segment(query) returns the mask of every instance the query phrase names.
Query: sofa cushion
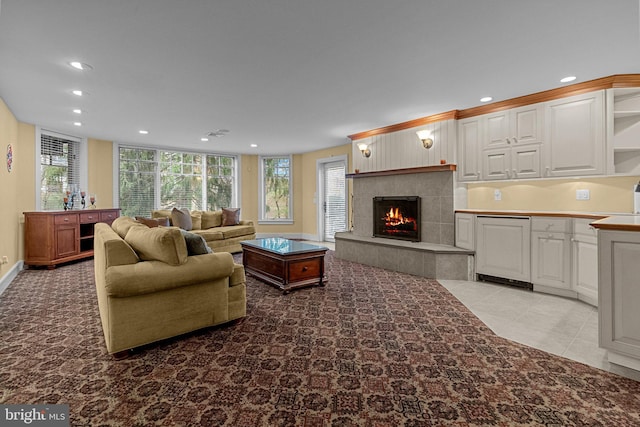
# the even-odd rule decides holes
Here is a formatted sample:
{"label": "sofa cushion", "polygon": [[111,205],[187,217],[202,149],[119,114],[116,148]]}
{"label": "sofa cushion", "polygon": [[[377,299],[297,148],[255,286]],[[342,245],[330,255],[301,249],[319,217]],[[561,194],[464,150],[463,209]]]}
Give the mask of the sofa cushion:
{"label": "sofa cushion", "polygon": [[201,229],[207,229],[215,227],[218,227],[222,225],[222,211],[218,210],[219,211],[203,211],[201,214]]}
{"label": "sofa cushion", "polygon": [[113,221],[111,225],[112,229],[122,238],[124,239],[130,228],[135,227],[144,227],[144,225],[138,222],[134,218],[127,216],[120,216]]}
{"label": "sofa cushion", "polygon": [[222,226],[230,226],[239,224],[240,220],[240,208],[222,208]]}
{"label": "sofa cushion", "polygon": [[227,239],[237,237],[254,234],[255,232],[255,227],[251,225],[237,225],[233,226],[223,226],[216,229],[223,234],[224,239]]}
{"label": "sofa cushion", "polygon": [[125,241],[133,248],[141,259],[147,261],[154,260],[161,261],[174,266],[184,264],[188,256],[188,253],[185,240],[179,229],[162,227],[150,228],[143,226],[139,226],[130,228],[125,237]]}
{"label": "sofa cushion", "polygon": [[169,225],[173,225],[171,221],[171,210],[169,209],[161,209],[159,210],[153,210],[152,213],[152,218],[158,219],[163,218],[167,218],[169,222]]}
{"label": "sofa cushion", "polygon": [[192,224],[192,230],[197,230],[202,228],[201,226],[202,212],[200,211],[191,211],[190,213]]}
{"label": "sofa cushion", "polygon": [[171,214],[172,224],[184,230],[188,231],[192,229],[193,225],[191,217],[189,210],[185,208],[181,209],[173,208]]}
{"label": "sofa cushion", "polygon": [[224,240],[224,235],[220,230],[220,226],[215,228],[196,230],[192,230],[191,232],[198,235],[202,236],[207,242],[211,241],[220,240]]}
{"label": "sofa cushion", "polygon": [[137,216],[136,215],[135,220],[151,228],[160,226],[164,226],[165,227],[170,226],[170,223],[169,218],[165,217],[161,218],[148,218]]}
{"label": "sofa cushion", "polygon": [[189,256],[196,255],[200,255],[209,253],[213,253],[213,251],[206,243],[205,239],[200,235],[189,232],[184,230],[180,230],[184,238],[187,247],[187,251]]}

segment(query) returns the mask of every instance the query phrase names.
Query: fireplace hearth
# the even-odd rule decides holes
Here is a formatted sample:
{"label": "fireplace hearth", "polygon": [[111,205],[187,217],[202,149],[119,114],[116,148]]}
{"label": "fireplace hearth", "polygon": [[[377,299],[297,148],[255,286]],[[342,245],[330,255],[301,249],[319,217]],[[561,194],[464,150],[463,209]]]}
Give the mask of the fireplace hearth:
{"label": "fireplace hearth", "polygon": [[373,197],[373,237],[380,237],[418,242],[420,241],[420,197],[416,196],[393,196],[389,197]]}

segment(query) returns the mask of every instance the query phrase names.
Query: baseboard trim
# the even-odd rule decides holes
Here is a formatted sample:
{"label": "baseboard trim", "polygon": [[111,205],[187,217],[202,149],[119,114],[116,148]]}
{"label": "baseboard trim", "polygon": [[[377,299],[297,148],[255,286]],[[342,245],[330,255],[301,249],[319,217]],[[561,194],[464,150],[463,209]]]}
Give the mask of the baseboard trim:
{"label": "baseboard trim", "polygon": [[19,261],[11,267],[7,273],[0,279],[0,296],[7,289],[13,280],[23,268],[23,261]]}

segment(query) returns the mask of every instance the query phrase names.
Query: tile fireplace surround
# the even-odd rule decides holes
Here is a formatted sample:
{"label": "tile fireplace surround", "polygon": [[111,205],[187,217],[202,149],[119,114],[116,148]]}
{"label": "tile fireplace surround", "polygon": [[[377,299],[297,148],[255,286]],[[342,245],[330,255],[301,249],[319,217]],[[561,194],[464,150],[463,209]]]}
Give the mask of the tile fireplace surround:
{"label": "tile fireplace surround", "polygon": [[[353,228],[351,232],[335,233],[336,257],[365,264],[436,279],[467,280],[473,268],[473,252],[454,247],[455,236],[454,223],[454,171],[425,171],[421,170],[414,173],[403,172],[398,174],[365,174],[353,176]],[[421,200],[421,242],[411,242],[372,236],[373,232],[373,198],[378,196],[419,196]]]}

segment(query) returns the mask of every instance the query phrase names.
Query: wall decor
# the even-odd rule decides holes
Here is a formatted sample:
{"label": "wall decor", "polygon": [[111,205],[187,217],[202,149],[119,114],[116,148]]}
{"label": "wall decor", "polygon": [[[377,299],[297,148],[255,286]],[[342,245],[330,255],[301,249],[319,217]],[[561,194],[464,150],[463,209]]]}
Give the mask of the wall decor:
{"label": "wall decor", "polygon": [[12,168],[13,157],[12,146],[11,144],[8,144],[7,149],[7,169],[9,173],[11,172]]}

